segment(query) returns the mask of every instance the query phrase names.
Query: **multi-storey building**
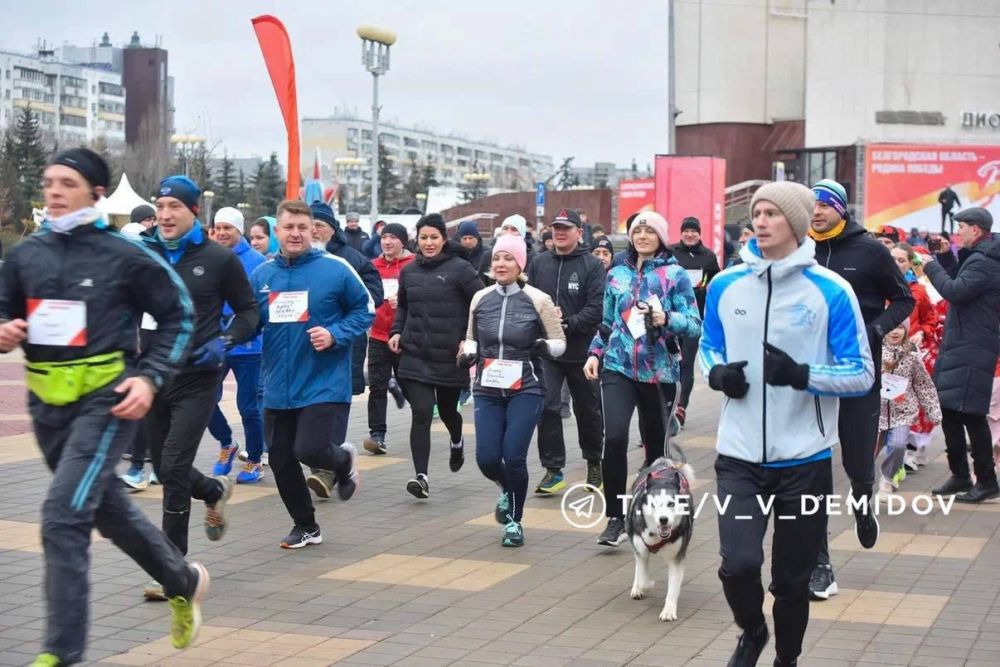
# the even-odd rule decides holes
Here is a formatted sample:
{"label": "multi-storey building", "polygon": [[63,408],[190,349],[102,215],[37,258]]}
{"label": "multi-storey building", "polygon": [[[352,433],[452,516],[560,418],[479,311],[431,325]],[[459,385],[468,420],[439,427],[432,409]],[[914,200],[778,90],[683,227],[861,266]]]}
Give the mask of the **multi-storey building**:
{"label": "multi-storey building", "polygon": [[[531,189],[536,181],[545,181],[554,173],[552,156],[531,153],[520,147],[505,147],[486,141],[474,141],[456,136],[380,121],[379,134],[388,155],[396,164],[404,181],[415,163],[419,168],[429,163],[434,166],[437,180],[444,186],[456,186],[465,183],[465,175],[473,173],[490,175],[486,187],[513,190]],[[336,111],[333,116],[325,118],[302,118],[302,165],[312,165],[316,147],[321,148],[324,176],[341,177],[335,162],[336,158],[370,159],[373,149],[371,121],[352,114]]]}
{"label": "multi-storey building", "polygon": [[20,110],[30,108],[38,117],[43,136],[49,144],[57,141],[61,145],[88,144],[101,137],[110,145],[119,144],[125,141],[125,114],[126,96],[120,75],[113,72],[57,61],[52,51],[40,50],[37,54],[31,55],[0,51],[0,132],[15,124]]}

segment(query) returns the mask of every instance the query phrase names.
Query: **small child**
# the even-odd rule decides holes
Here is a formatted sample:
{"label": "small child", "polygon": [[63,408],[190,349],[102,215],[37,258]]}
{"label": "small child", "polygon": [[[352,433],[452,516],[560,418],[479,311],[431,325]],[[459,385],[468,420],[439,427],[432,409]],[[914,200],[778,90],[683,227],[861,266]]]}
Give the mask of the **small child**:
{"label": "small child", "polygon": [[[893,481],[902,468],[911,426],[916,420],[921,407],[929,420],[935,425],[940,423],[942,418],[938,395],[931,379],[923,363],[918,349],[908,340],[907,333],[909,329],[907,320],[885,336],[882,354],[882,398],[879,422],[879,442],[885,453],[880,469],[879,495],[884,497],[898,487],[898,481]],[[888,398],[887,394],[899,394]]]}

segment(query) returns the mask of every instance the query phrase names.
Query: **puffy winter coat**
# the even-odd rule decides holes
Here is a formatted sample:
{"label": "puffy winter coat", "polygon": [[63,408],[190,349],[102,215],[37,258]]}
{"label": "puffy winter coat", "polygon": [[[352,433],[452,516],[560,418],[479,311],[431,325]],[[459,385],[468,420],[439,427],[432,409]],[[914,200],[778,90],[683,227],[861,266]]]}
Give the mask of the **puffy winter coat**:
{"label": "puffy winter coat", "polygon": [[[363,334],[373,321],[375,310],[371,295],[354,269],[344,260],[318,249],[314,249],[290,263],[281,253],[256,269],[251,277],[263,327],[262,377],[264,386],[264,406],[271,409],[295,409],[324,402],[347,403],[351,402],[351,350],[355,338]],[[307,309],[301,320],[276,322],[271,308],[277,300],[292,292],[305,294]],[[326,328],[334,338],[334,345],[322,351],[314,349],[306,332],[317,325]]]}
{"label": "puffy winter coat", "polygon": [[[498,284],[482,289],[473,296],[463,352],[479,354],[474,389],[476,393],[504,395],[517,392],[544,394],[545,389],[539,357],[531,352],[536,340],[545,339],[548,356],[558,357],[566,350],[565,335],[551,299],[548,295],[531,286],[515,284],[505,286]],[[508,390],[483,384],[484,368],[498,360],[521,362],[521,378]]]}
{"label": "puffy winter coat", "polygon": [[[641,270],[636,269],[634,250],[622,265],[610,270],[604,294],[602,324],[611,332],[606,343],[600,332],[593,337],[589,354],[603,359],[604,368],[621,374],[634,381],[649,383],[674,383],[680,381],[680,344],[673,339],[700,336],[701,323],[692,287],[687,274],[667,250],[642,263]],[[669,318],[651,347],[646,333],[635,339],[628,326],[629,317],[639,301],[648,301],[655,295]]]}
{"label": "puffy winter coat", "polygon": [[692,283],[699,309],[699,313],[703,315],[704,311],[705,296],[708,284],[720,271],[717,255],[707,248],[700,242],[693,246],[688,246],[681,242],[669,247],[679,265],[687,271]]}
{"label": "puffy winter coat", "polygon": [[972,248],[952,275],[936,262],[927,263],[924,270],[933,285],[949,305],[940,352],[934,370],[934,381],[938,390],[941,406],[956,411],[980,415],[988,414],[992,390],[993,372],[1000,349],[1000,237],[993,235]]}
{"label": "puffy winter coat", "polygon": [[902,377],[908,381],[906,392],[896,399],[888,400],[882,398],[879,422],[879,431],[885,431],[891,428],[913,425],[922,407],[928,419],[935,424],[940,423],[942,418],[937,392],[920,356],[919,350],[908,342],[901,345],[884,345],[882,352],[882,372]]}
{"label": "puffy winter coat", "polygon": [[[816,265],[814,241],[807,238],[791,255],[777,261],[761,257],[754,238],[740,252],[745,263],[724,270],[709,284],[700,347],[702,369],[706,376],[715,365],[746,360],[744,373],[750,388],[744,398],[724,400],[718,433],[717,452],[749,462],[768,464],[807,459],[829,449],[838,442],[839,396],[864,396],[872,387],[875,375],[863,318],[851,286],[834,272]],[[808,386],[804,392],[788,386],[770,386],[763,381],[764,342],[777,346],[799,363],[809,364]]]}
{"label": "puffy winter coat", "polygon": [[483,288],[483,284],[470,264],[459,256],[453,244],[446,243],[441,253],[429,259],[420,254],[401,271],[396,314],[389,335],[400,334],[401,356],[397,377],[439,386],[468,387],[468,372],[457,365],[458,348],[467,328],[470,302],[474,294]]}

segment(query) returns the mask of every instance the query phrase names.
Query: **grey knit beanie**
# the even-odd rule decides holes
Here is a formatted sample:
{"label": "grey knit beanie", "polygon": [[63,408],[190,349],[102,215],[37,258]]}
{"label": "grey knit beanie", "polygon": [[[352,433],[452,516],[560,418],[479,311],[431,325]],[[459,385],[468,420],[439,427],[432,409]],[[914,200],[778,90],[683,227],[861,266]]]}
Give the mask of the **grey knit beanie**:
{"label": "grey knit beanie", "polygon": [[759,188],[752,197],[750,208],[751,218],[757,201],[769,201],[778,207],[789,222],[799,242],[803,241],[809,230],[815,204],[815,196],[812,190],[801,184],[790,181],[769,182]]}

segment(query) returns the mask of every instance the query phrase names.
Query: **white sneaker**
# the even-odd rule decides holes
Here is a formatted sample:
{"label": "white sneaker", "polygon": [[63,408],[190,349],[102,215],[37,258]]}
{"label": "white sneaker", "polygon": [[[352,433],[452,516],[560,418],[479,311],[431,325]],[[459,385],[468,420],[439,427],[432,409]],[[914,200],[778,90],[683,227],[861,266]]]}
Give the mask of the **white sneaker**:
{"label": "white sneaker", "polygon": [[923,466],[927,464],[928,459],[927,446],[919,446],[915,455],[914,459],[918,466]]}
{"label": "white sneaker", "polygon": [[887,502],[889,498],[893,495],[895,488],[891,480],[883,476],[880,476],[878,487],[878,491],[876,495],[876,500],[878,503]]}

